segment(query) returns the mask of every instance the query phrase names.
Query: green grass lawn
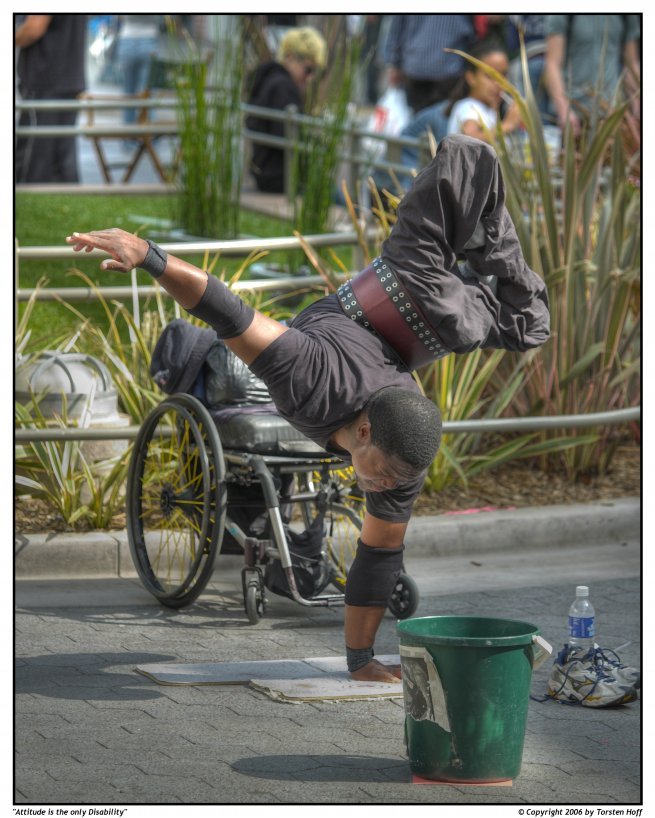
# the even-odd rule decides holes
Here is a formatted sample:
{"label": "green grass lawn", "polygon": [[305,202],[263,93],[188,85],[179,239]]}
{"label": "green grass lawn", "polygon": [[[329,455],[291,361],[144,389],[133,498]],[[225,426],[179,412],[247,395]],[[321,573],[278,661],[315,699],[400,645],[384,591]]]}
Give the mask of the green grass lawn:
{"label": "green grass lawn", "polygon": [[[22,192],[15,196],[15,236],[20,246],[63,246],[67,235],[75,231],[82,232],[116,226],[161,241],[159,230],[146,224],[151,219],[172,219],[172,201],[166,196],[135,196],[63,194],[41,194]],[[50,287],[71,287],[85,284],[72,272],[77,268],[101,286],[117,286],[129,284],[129,277],[119,273],[100,272],[98,259],[88,259],[81,253],[72,264],[69,260],[28,260],[21,262],[19,283],[22,289],[35,287],[40,278],[45,277]],[[72,335],[80,320],[63,305],[51,302],[40,302],[35,305],[30,322],[31,335],[28,349],[52,348],[58,339]],[[269,217],[243,210],[239,229],[242,235],[265,238],[292,235],[292,225],[286,220]],[[307,263],[302,251],[270,253],[265,261],[297,269]],[[92,302],[76,302],[73,306],[91,320],[102,325],[107,321],[100,303]],[[226,272],[228,278],[243,264],[242,258],[219,258],[213,269],[214,273]],[[335,248],[338,255],[347,265],[350,261],[352,248]],[[139,284],[150,284],[151,280],[147,273],[138,271]],[[202,266],[203,256],[186,257],[192,263]],[[22,303],[19,308],[20,315],[26,306]]]}

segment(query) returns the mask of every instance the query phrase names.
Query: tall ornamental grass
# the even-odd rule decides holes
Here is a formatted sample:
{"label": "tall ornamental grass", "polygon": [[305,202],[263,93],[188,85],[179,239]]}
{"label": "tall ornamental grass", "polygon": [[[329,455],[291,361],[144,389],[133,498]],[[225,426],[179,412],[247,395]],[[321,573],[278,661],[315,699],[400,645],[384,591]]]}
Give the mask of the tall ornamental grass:
{"label": "tall ornamental grass", "polygon": [[[563,134],[563,150],[552,162],[545,144],[541,120],[529,80],[526,57],[522,54],[526,98],[504,78],[484,64],[465,54],[461,55],[495,78],[520,107],[531,160],[527,165],[517,161],[511,141],[497,133],[497,148],[507,190],[507,207],[515,223],[527,263],[545,278],[549,292],[551,312],[551,340],[536,352],[525,354],[525,385],[508,408],[510,413],[550,415],[592,413],[638,405],[640,400],[640,343],[641,199],[638,181],[639,155],[627,152],[622,132],[629,103],[615,103],[600,121],[588,125],[576,141],[570,128]],[[584,444],[542,459],[545,468],[564,466],[570,477],[607,470],[626,428],[609,426],[595,429],[595,439],[589,441],[587,431],[568,430],[567,436]],[[516,364],[516,355],[509,355],[499,369],[499,384]],[[541,431],[541,440],[550,440],[560,432]]]}
{"label": "tall ornamental grass", "polygon": [[[72,305],[62,301],[62,305],[80,322],[75,333],[50,344],[47,348],[83,352],[95,357],[107,366],[117,393],[120,411],[129,415],[132,426],[141,424],[152,408],[160,403],[164,395],[151,379],[150,366],[155,345],[169,321],[180,314],[179,308],[159,292],[150,307],[132,312],[121,302],[104,298],[97,290],[97,285],[82,272],[74,269],[75,274],[89,287],[96,290],[98,300],[106,316],[106,330],[89,320]],[[26,442],[16,449],[15,472],[16,495],[30,494],[45,501],[70,527],[108,528],[124,508],[124,487],[132,444],[124,452],[107,460],[92,461],[85,453],[85,444],[78,441]],[[51,427],[88,426],[92,418],[93,394],[89,395],[80,419],[68,418],[64,394],[62,415],[53,418],[45,417],[39,407],[41,394],[34,394],[26,405],[15,402],[15,428],[36,429]],[[17,329],[17,353],[21,355],[29,339],[28,323],[34,299],[31,299]],[[234,285],[249,265],[262,257],[263,253],[255,253],[246,259],[227,283]],[[245,297],[261,309],[276,309],[274,300]],[[202,267],[212,274],[219,257],[210,258],[206,252]],[[186,316],[193,323],[202,324],[198,319]]]}
{"label": "tall ornamental grass", "polygon": [[339,187],[338,173],[342,161],[340,155],[343,150],[344,137],[349,121],[360,48],[358,41],[340,42],[331,60],[331,64],[322,93],[323,101],[318,101],[310,92],[307,109],[313,116],[303,118],[299,125],[293,155],[292,190],[294,209],[294,229],[305,235],[326,232],[330,229],[330,209],[335,203]]}
{"label": "tall ornamental grass", "polygon": [[179,107],[179,166],[176,180],[178,191],[175,203],[175,217],[187,233],[197,237],[220,238],[237,237],[239,228],[239,201],[242,178],[242,163],[241,134],[242,128],[241,101],[243,74],[243,39],[240,25],[234,37],[222,40],[213,58],[213,64],[196,52],[193,58],[177,64],[175,85]]}
{"label": "tall ornamental grass", "polygon": [[[17,496],[27,494],[44,501],[70,526],[82,524],[87,528],[102,529],[109,527],[115,515],[123,510],[124,488],[128,468],[129,448],[107,460],[95,461],[85,455],[84,444],[77,441],[31,441],[18,447],[15,460],[14,476]],[[61,414],[51,418],[44,417],[39,408],[39,396],[35,394],[26,405],[15,403],[15,426],[22,429],[42,429],[54,426],[62,429],[72,425],[67,416],[67,402],[64,394]],[[84,428],[89,425],[94,396],[91,391],[77,425]]]}
{"label": "tall ornamental grass", "polygon": [[[423,390],[440,408],[444,419],[451,422],[475,419],[496,419],[503,416],[525,387],[527,373],[523,360],[519,359],[513,370],[507,374],[500,389],[493,387],[499,367],[506,354],[501,350],[477,350],[465,355],[450,355],[422,369],[418,374]],[[559,430],[558,434],[543,440],[537,432],[496,436],[479,433],[452,433],[443,435],[440,449],[428,472],[425,485],[429,491],[439,491],[458,482],[467,485],[469,480],[482,472],[519,459],[529,459],[554,453],[560,453],[597,438],[593,433],[581,439],[571,438],[565,430]]]}
{"label": "tall ornamental grass", "polygon": [[[445,421],[591,413],[639,404],[639,367],[640,191],[634,180],[639,157],[626,154],[620,132],[626,106],[618,104],[594,130],[585,132],[577,144],[567,132],[562,153],[554,157],[549,151],[523,56],[525,99],[502,75],[463,52],[457,52],[498,81],[519,105],[525,127],[520,153],[514,140],[504,138],[500,130],[493,134],[505,181],[507,207],[514,221],[527,264],[544,277],[549,289],[552,337],[543,347],[522,354],[482,349],[464,356],[449,355],[415,373],[425,393],[440,406]],[[564,467],[572,479],[586,473],[606,471],[619,441],[628,433],[625,427],[610,426],[581,429],[561,429],[491,437],[487,434],[445,434],[441,449],[428,474],[428,488],[437,490],[457,482],[464,482],[484,470],[521,458],[531,458],[546,470]],[[373,186],[373,210],[386,236],[392,228],[399,197],[388,193],[384,204]],[[367,260],[377,253],[360,228],[360,249]],[[355,230],[358,225],[353,204],[346,198]]]}

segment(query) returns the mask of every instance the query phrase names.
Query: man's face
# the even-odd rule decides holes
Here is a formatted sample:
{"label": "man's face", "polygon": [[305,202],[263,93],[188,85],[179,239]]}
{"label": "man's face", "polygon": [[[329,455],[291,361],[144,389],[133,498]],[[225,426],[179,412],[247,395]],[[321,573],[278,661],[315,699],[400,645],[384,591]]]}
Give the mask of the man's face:
{"label": "man's face", "polygon": [[392,489],[410,481],[412,478],[407,467],[399,461],[382,453],[380,449],[369,442],[366,446],[361,447],[351,453],[352,463],[359,487],[364,491],[371,492],[380,492]]}

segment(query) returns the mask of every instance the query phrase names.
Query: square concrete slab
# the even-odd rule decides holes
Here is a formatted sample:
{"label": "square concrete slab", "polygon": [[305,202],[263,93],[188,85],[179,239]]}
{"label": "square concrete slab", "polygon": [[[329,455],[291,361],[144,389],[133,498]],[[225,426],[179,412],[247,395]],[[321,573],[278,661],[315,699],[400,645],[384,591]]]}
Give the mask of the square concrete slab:
{"label": "square concrete slab", "polygon": [[[286,701],[353,700],[384,698],[403,698],[402,684],[356,682],[349,678],[345,658],[332,656],[292,660],[249,661],[220,663],[166,663],[137,666],[136,670],[161,685],[224,685],[247,684],[274,699]],[[399,655],[385,655],[377,658],[385,664],[399,664]]]}

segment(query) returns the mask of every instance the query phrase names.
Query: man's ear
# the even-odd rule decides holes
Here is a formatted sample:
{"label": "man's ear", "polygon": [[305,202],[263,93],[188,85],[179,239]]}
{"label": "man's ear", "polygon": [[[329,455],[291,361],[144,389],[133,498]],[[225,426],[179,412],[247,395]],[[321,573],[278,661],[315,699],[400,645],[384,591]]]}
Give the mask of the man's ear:
{"label": "man's ear", "polygon": [[371,434],[371,426],[370,422],[366,416],[359,421],[356,431],[357,438],[357,442],[361,444],[366,444],[370,442]]}

